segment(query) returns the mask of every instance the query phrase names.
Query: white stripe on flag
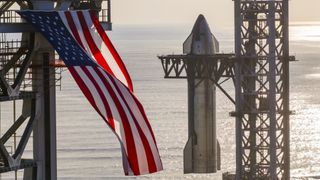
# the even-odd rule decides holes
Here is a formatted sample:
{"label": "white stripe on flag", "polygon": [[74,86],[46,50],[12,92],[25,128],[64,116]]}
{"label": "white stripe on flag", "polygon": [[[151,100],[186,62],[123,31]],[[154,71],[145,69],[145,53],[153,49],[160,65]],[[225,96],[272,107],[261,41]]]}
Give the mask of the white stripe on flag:
{"label": "white stripe on flag", "polygon": [[91,81],[83,71],[81,67],[74,67],[75,70],[79,75],[88,88],[91,93],[98,108],[98,109],[102,115],[106,118],[107,116],[106,110],[101,98],[95,87],[94,89],[94,85]]}
{"label": "white stripe on flag", "polygon": [[[94,57],[94,56],[89,46],[89,45],[86,40],[82,27],[80,23],[79,18],[77,14],[77,11],[70,11],[70,13],[72,17],[72,21],[73,21],[75,25],[80,38],[80,41],[82,41],[77,43],[83,44],[84,48],[83,46],[84,49],[90,57]],[[72,34],[73,34],[71,30],[70,32]],[[95,58],[91,58],[94,59],[95,61]]]}
{"label": "white stripe on flag", "polygon": [[154,159],[155,159],[156,163],[157,169],[162,168],[162,164],[161,161],[156,161],[158,159],[160,159],[158,150],[156,146],[156,143],[153,138],[152,131],[146,123],[147,120],[144,118],[139,109],[133,97],[131,97],[135,95],[129,93],[127,89],[126,91],[126,87],[118,81],[115,81],[120,90],[123,94],[123,95],[126,99],[127,103],[132,111],[132,112],[136,118],[137,122],[138,122],[140,127],[143,129],[147,139],[150,145]]}
{"label": "white stripe on flag", "polygon": [[[101,89],[107,99],[108,103],[112,113],[115,124],[117,124],[117,126],[115,130],[120,136],[121,141],[122,140],[127,154],[127,146],[126,142],[125,133],[123,129],[122,121],[118,111],[117,107],[114,102],[109,92],[104,85],[104,84],[100,78],[92,67],[86,67],[90,73],[91,73]],[[95,88],[96,87],[92,87],[90,88]],[[87,87],[89,88],[91,87]]]}
{"label": "white stripe on flag", "polygon": [[58,11],[58,13],[65,27],[66,29],[67,27],[67,29],[73,37],[75,40],[75,38],[69,26],[67,19],[65,15],[65,11]]}
{"label": "white stripe on flag", "polygon": [[[90,13],[89,11],[85,11],[81,12],[83,13],[86,23],[91,35],[96,45],[100,50],[102,54],[108,65],[109,65],[113,72],[116,77],[117,78],[123,83],[127,86],[128,86],[128,83],[123,73],[120,68],[115,59],[106,45],[97,31],[97,30],[94,25],[91,18]],[[91,57],[94,59],[95,59],[93,56]]]}
{"label": "white stripe on flag", "polygon": [[[149,171],[148,166],[146,154],[140,135],[134,122],[133,118],[130,113],[128,108],[124,102],[126,100],[122,98],[117,90],[114,86],[114,85],[108,77],[105,79],[108,80],[108,81],[111,86],[113,91],[117,97],[121,105],[121,106],[125,112],[125,114],[128,120],[134,137],[135,145],[136,148],[140,172],[147,172]],[[105,72],[100,68],[97,69],[101,69],[102,74],[106,77]],[[94,70],[92,70],[92,74],[94,72],[95,74]],[[99,77],[94,77],[97,78],[101,78]]]}

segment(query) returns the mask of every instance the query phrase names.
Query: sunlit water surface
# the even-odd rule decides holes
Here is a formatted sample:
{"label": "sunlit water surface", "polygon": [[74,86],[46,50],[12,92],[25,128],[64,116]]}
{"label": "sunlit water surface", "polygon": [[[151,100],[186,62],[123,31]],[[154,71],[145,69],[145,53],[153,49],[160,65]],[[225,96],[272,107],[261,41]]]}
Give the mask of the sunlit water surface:
{"label": "sunlit water surface", "polygon": [[[113,32],[108,33],[125,62],[133,80],[135,92],[144,106],[155,133],[165,170],[152,175],[142,176],[135,179],[219,179],[221,175],[210,174],[206,175],[183,175],[183,149],[187,139],[187,80],[168,80],[163,78],[163,72],[160,61],[157,59],[157,55],[172,54],[180,54],[182,50],[182,43],[189,34],[192,25],[184,26],[115,26]],[[132,179],[123,175],[119,143],[106,125],[89,104],[67,72],[63,73],[62,90],[57,92],[57,133],[58,179],[68,180],[75,179]],[[296,23],[291,26],[290,33],[291,40],[290,51],[299,61],[291,63],[290,84],[290,108],[295,111],[295,115],[291,116],[291,173],[293,177],[310,176],[320,175],[320,65],[319,61],[320,51],[320,24],[314,23]],[[234,110],[232,103],[218,90],[217,95],[217,116],[218,136],[222,151],[222,172],[235,170],[235,133],[234,118],[229,117],[229,112]],[[220,42],[221,52],[233,52],[233,30],[229,28],[211,28]],[[225,87],[231,95],[234,95],[233,84],[227,83]],[[26,151],[26,156],[30,156],[30,151]],[[4,112],[3,117],[10,116]],[[3,175],[3,177],[9,177],[9,175]]]}

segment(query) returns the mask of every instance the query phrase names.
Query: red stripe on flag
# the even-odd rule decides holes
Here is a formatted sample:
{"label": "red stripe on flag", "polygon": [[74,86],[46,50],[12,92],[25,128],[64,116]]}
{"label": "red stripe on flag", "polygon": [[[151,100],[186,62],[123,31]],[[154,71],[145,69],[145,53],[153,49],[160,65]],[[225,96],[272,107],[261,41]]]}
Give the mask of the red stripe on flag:
{"label": "red stripe on flag", "polygon": [[85,21],[85,19],[82,13],[82,11],[78,11],[77,14],[78,15],[81,26],[86,40],[92,53],[100,66],[101,66],[108,72],[113,75],[114,75],[113,71],[112,70],[109,65],[108,65],[101,52],[96,45],[92,37]]}
{"label": "red stripe on flag", "polygon": [[[107,74],[112,82],[112,83],[116,89],[122,99],[130,113],[137,128],[140,136],[143,143],[144,148],[146,152],[147,159],[149,171],[150,173],[158,171],[157,170],[157,169],[153,155],[150,145],[138,122],[136,118],[132,112],[131,108],[129,106],[127,101],[123,95],[123,94],[116,84],[115,80],[109,75]],[[103,76],[99,70],[96,71],[98,72],[100,77],[102,78]],[[104,82],[105,84],[108,83],[105,79]]]}
{"label": "red stripe on flag", "polygon": [[[144,109],[142,105],[137,98],[133,93],[129,93],[135,102],[135,103],[137,106],[141,115],[143,116],[143,120],[144,120],[147,126],[151,133],[152,137],[156,143],[155,137],[150,124],[146,115]],[[122,83],[122,87],[128,89],[128,91],[131,91],[127,88],[129,87],[123,86],[123,85]]]}
{"label": "red stripe on flag", "polygon": [[[111,129],[115,130],[114,120],[112,118],[110,121],[108,117],[109,122],[108,120],[107,122],[106,116],[105,118],[103,114],[102,114],[97,106],[91,93],[88,87],[84,82],[81,77],[78,73],[74,68],[75,67],[68,67],[69,71],[76,81],[78,85],[90,103],[98,113],[107,123],[110,127]],[[107,114],[109,114],[108,111]],[[112,114],[111,115],[112,117]]]}
{"label": "red stripe on flag", "polygon": [[[148,120],[147,116],[146,115],[143,107],[134,94],[132,94],[132,96],[134,99],[138,107],[140,112],[142,115],[145,122],[148,127],[148,129],[149,129],[152,136],[153,140],[155,144],[156,149],[159,155],[159,150],[157,144],[157,140],[156,142],[155,136],[153,132],[149,121]],[[163,166],[162,168],[162,161],[160,157],[159,156],[160,164],[161,167],[157,167],[162,170]]]}
{"label": "red stripe on flag", "polygon": [[129,88],[133,93],[133,86],[132,81],[128,72],[120,56],[115,49],[113,45],[100,24],[98,19],[94,13],[93,11],[89,11],[92,21],[100,36],[110,51],[116,62],[121,70],[123,74],[126,79]]}
{"label": "red stripe on flag", "polygon": [[[103,103],[105,109],[107,113],[107,117],[102,116],[104,119],[107,118],[109,123],[113,130],[114,129],[115,129],[114,121],[112,111],[111,113],[111,109],[103,92],[101,88],[96,81],[92,75],[88,70],[87,67],[81,67],[81,68],[83,71],[91,81],[95,87],[94,87],[97,91]],[[92,86],[91,88],[93,88]]]}
{"label": "red stripe on flag", "polygon": [[156,145],[156,140],[153,132],[149,121],[148,120],[147,116],[146,115],[143,107],[134,94],[132,94],[132,96],[139,109],[140,112],[143,117],[143,119],[148,127],[148,129],[149,129],[153,139]]}
{"label": "red stripe on flag", "polygon": [[66,11],[65,14],[68,24],[72,32],[72,33],[76,40],[83,49],[85,49],[80,37],[78,33],[77,29],[75,25],[71,14],[70,11]]}
{"label": "red stripe on flag", "polygon": [[76,81],[78,85],[90,103],[95,107],[96,107],[96,105],[93,97],[91,93],[88,89],[87,87],[82,80],[76,71],[75,71],[73,66],[69,66],[71,67],[68,67],[68,69],[73,77]]}
{"label": "red stripe on flag", "polygon": [[[85,96],[88,100],[89,102],[98,113],[101,117],[104,117],[101,113],[98,108],[90,91],[79,75],[75,70],[74,67],[68,67],[68,69],[78,85]],[[113,127],[106,121],[109,126],[113,129]]]}
{"label": "red stripe on flag", "polygon": [[[128,152],[128,156],[131,161],[132,159],[132,163],[129,162],[132,169],[135,174],[136,175],[140,175],[140,172],[138,164],[137,152],[136,149],[133,136],[129,122],[129,120],[124,110],[114,92],[108,83],[104,83],[104,84],[110,95],[116,106],[120,116],[121,116],[122,123],[124,128],[126,139]],[[97,74],[99,70],[95,69],[99,67],[93,67],[96,73],[97,71]],[[103,79],[99,78],[102,80],[105,80]],[[89,77],[92,78],[94,77]]]}
{"label": "red stripe on flag", "polygon": [[[159,155],[159,151],[158,148],[156,144],[157,144],[154,134],[151,127],[150,122],[149,122],[143,107],[142,105],[137,98],[133,93],[130,93],[131,96],[135,102],[135,103],[138,108],[140,113],[143,117],[143,119],[149,130],[155,144],[156,149]],[[128,89],[128,88],[121,83],[116,84],[120,86],[123,88]],[[159,157],[160,162],[161,166],[161,167],[158,167],[162,169],[162,165],[161,158]]]}

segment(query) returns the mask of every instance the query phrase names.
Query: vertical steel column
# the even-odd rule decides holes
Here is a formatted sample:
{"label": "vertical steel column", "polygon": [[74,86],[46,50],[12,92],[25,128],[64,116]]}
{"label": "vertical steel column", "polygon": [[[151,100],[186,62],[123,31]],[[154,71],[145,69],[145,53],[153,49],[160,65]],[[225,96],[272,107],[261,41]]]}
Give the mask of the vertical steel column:
{"label": "vertical steel column", "polygon": [[38,39],[35,41],[42,45],[42,48],[37,51],[33,59],[33,65],[34,67],[32,72],[33,82],[33,91],[37,92],[37,98],[36,107],[37,111],[36,118],[36,123],[34,129],[34,158],[37,163],[37,180],[53,180],[57,179],[56,154],[56,117],[55,94],[55,75],[54,68],[49,66],[49,62],[54,59],[54,51],[45,39],[37,33],[36,38]]}
{"label": "vertical steel column", "polygon": [[[55,145],[55,143],[51,143],[49,142],[56,141],[56,138],[51,136],[55,136],[55,99],[52,99],[51,96],[55,91],[55,79],[54,75],[55,73],[50,66],[50,54],[48,53],[43,53],[43,74],[44,98],[45,108],[44,106],[45,123],[44,121],[45,135],[45,142],[47,142],[45,145],[45,163],[46,179],[51,179],[53,173],[51,169],[52,169],[52,160],[53,161],[55,161],[54,157],[56,153],[56,149],[51,147]],[[57,163],[53,162],[55,164]]]}
{"label": "vertical steel column", "polygon": [[236,0],[234,1],[235,5],[235,14],[234,12],[235,18],[234,16],[235,22],[235,54],[236,58],[235,67],[235,97],[236,105],[235,109],[236,113],[236,124],[235,122],[236,133],[236,180],[242,180],[243,175],[244,171],[242,164],[242,156],[243,152],[242,143],[242,136],[243,132],[241,127],[242,115],[242,108],[241,103],[242,105],[241,82],[241,62],[242,60],[241,55],[242,47],[241,30],[242,26],[241,9],[241,0]]}
{"label": "vertical steel column", "polygon": [[276,172],[279,165],[277,162],[277,135],[276,104],[276,68],[277,70],[276,63],[276,47],[275,43],[276,38],[275,17],[275,4],[274,0],[270,0],[269,2],[268,0],[268,9],[265,9],[268,11],[267,18],[267,25],[269,28],[269,34],[267,38],[267,44],[269,44],[269,54],[266,54],[268,63],[269,61],[269,72],[267,78],[269,82],[269,91],[267,95],[268,96],[269,110],[268,114],[269,118],[269,134],[270,141],[269,139],[270,146],[269,144],[270,162],[269,168],[270,174],[270,178],[274,180],[278,178]]}
{"label": "vertical steel column", "polygon": [[[37,100],[36,107],[37,109],[36,122],[34,130],[34,158],[37,162],[37,180],[57,180],[57,171],[56,148],[56,106],[55,75],[55,71],[54,67],[49,66],[50,61],[54,61],[54,49],[40,33],[36,33],[35,45],[39,45],[36,53],[33,59],[32,63],[35,67],[32,73],[33,81],[32,83],[33,87],[33,91],[37,92]],[[54,10],[54,2],[47,0],[32,0],[33,8],[36,10]]]}
{"label": "vertical steel column", "polygon": [[284,155],[284,168],[283,166],[284,172],[283,179],[289,179],[290,177],[290,123],[289,119],[290,113],[290,106],[289,101],[290,95],[289,90],[290,86],[289,69],[289,28],[288,30],[289,24],[289,4],[288,0],[283,0],[283,10],[282,21],[281,19],[283,26],[283,58],[280,60],[283,60],[283,85],[284,89],[283,90],[283,107],[284,105],[283,123],[284,129],[283,127],[284,145],[284,151],[283,149]]}
{"label": "vertical steel column", "polygon": [[[255,46],[257,42],[256,34],[257,34],[256,30],[257,20],[257,13],[253,10],[255,10],[255,6],[249,6],[249,9],[252,9],[252,12],[248,12],[246,15],[249,20],[248,24],[249,40],[244,44],[246,52],[245,51],[245,56],[242,62],[245,68],[242,69],[243,80],[244,92],[244,100],[247,104],[243,110],[248,113],[248,124],[251,129],[257,129],[257,121],[256,123],[257,116],[256,112],[257,108],[256,101],[256,94],[254,93],[256,89],[256,83],[255,83],[257,76],[256,68],[257,64],[257,60]],[[248,137],[248,142],[251,146],[244,150],[249,151],[249,161],[251,161],[250,168],[251,170],[248,176],[252,179],[256,179],[256,174],[255,174],[257,166],[256,164],[257,154],[256,155],[255,150],[257,143],[256,131],[250,131]]]}
{"label": "vertical steel column", "polygon": [[108,8],[108,16],[107,19],[108,17],[108,22],[111,23],[111,0],[108,0],[108,4],[107,2]]}

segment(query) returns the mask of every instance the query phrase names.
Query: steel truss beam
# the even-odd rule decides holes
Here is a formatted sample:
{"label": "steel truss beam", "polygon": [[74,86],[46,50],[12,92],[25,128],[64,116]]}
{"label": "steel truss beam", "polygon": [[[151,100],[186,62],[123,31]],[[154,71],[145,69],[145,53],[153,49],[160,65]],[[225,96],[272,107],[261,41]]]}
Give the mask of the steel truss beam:
{"label": "steel truss beam", "polygon": [[28,5],[29,3],[28,1],[18,0],[0,0],[0,16],[1,16],[9,9],[10,9],[11,6],[15,4],[13,3],[17,3],[22,9],[26,9],[30,6]]}
{"label": "steel truss beam", "polygon": [[290,175],[289,142],[289,61],[295,58],[289,57],[288,34],[288,0],[267,1],[251,0],[235,0],[235,44],[236,60],[235,64],[236,100],[236,111],[234,114],[236,117],[236,143],[237,147],[236,156],[236,176],[238,180],[247,179],[289,179]]}
{"label": "steel truss beam", "polygon": [[233,54],[217,54],[215,55],[209,55],[211,56],[203,55],[176,55],[160,56],[158,57],[161,61],[163,69],[165,74],[165,78],[187,78],[188,73],[191,68],[195,71],[195,78],[199,78],[216,77],[218,81],[221,78],[233,78],[234,76],[233,74],[234,56]]}
{"label": "steel truss beam", "polygon": [[[1,42],[0,57],[1,55],[0,80],[0,101],[23,100],[22,112],[19,118],[15,122],[3,135],[0,139],[0,173],[19,170],[20,169],[32,169],[37,166],[36,162],[31,159],[22,159],[22,156],[32,132],[35,121],[35,114],[36,110],[35,95],[33,92],[21,92],[20,89],[28,69],[31,63],[32,57],[34,53],[34,33],[23,34],[23,40],[28,39],[28,42],[24,41],[17,41]],[[1,33],[10,32],[23,32],[16,29],[19,28],[24,24],[14,11],[8,9],[15,3],[19,4],[23,10],[24,9],[28,8],[30,4],[28,1],[11,1],[1,2],[0,19],[1,26],[0,31]],[[17,130],[22,128],[23,123],[24,125],[23,133],[15,151],[11,155],[8,151],[5,146],[8,140],[15,135]],[[24,32],[31,28],[22,28]],[[4,23],[8,23],[5,26]]]}
{"label": "steel truss beam", "polygon": [[[10,60],[5,63],[0,71],[0,86],[2,95],[9,96],[15,96],[19,95],[21,85],[29,67],[31,62],[31,58],[34,52],[33,49],[33,45],[34,33],[31,33],[30,38],[30,43],[28,47],[21,46],[16,52],[12,52],[12,56]],[[20,59],[21,60],[18,73],[17,72],[17,77],[15,77],[13,84],[9,84],[5,77],[8,72],[13,68],[16,68],[17,63]]]}
{"label": "steel truss beam", "polygon": [[160,56],[158,57],[161,61],[163,69],[165,74],[164,78],[173,79],[184,79],[188,78],[204,79],[208,78],[212,80],[215,84],[228,98],[231,102],[235,103],[235,100],[226,92],[222,86],[223,83],[230,79],[234,80],[234,54],[216,54],[214,55],[176,55]]}
{"label": "steel truss beam", "polygon": [[[6,132],[0,139],[0,158],[1,156],[0,165],[0,173],[16,170],[21,169],[33,167],[36,167],[36,163],[32,160],[25,159],[21,159],[22,156],[25,148],[27,144],[33,129],[33,125],[35,121],[35,97],[32,92],[29,96],[25,96],[23,100],[23,105],[22,112],[20,116],[15,122]],[[21,126],[28,118],[29,118],[17,148],[15,152],[11,155],[10,154],[5,147],[5,143],[9,140],[11,136],[13,136],[16,132]],[[19,97],[22,98],[22,96]]]}
{"label": "steel truss beam", "polygon": [[16,1],[5,1],[7,2],[3,2],[0,7],[0,15],[1,17],[4,12],[5,11],[9,9],[15,2]]}

